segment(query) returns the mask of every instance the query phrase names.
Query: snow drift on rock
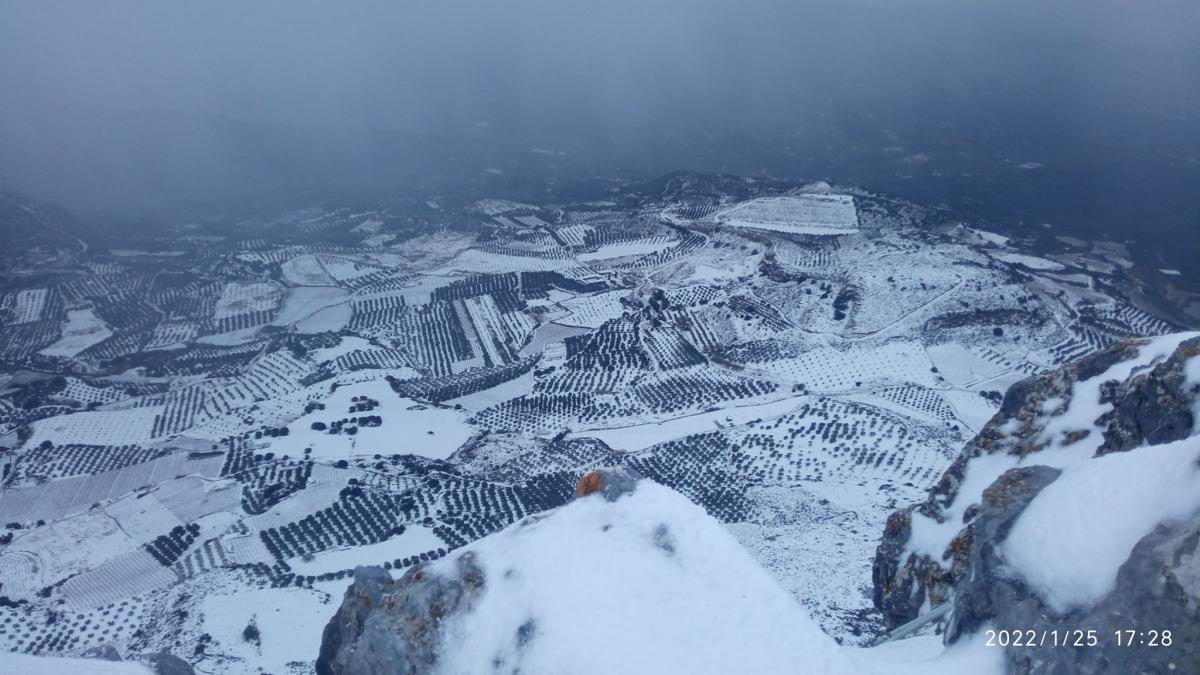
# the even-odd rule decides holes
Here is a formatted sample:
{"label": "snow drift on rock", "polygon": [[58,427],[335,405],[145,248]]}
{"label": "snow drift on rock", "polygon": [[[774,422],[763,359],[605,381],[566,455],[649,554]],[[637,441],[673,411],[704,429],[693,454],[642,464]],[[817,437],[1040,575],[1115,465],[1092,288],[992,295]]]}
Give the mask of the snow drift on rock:
{"label": "snow drift on rock", "polygon": [[[484,591],[471,611],[447,621],[439,671],[448,675],[499,671],[530,673],[822,673],[951,673],[966,667],[977,673],[998,672],[1000,656],[968,644],[942,653],[940,645],[900,644],[880,651],[839,648],[718,522],[677,492],[643,479],[632,493],[610,502],[598,496],[582,498],[550,513],[531,518],[468,546],[485,575]],[[431,566],[432,573],[452,574],[460,552]]]}
{"label": "snow drift on rock", "polygon": [[1158,524],[1188,518],[1200,508],[1200,438],[1192,438],[1127,453],[1113,453],[1073,467],[1043,491],[1021,515],[1004,545],[1004,556],[1058,612],[1095,602],[1114,588],[1119,566],[1126,561],[1135,544]]}

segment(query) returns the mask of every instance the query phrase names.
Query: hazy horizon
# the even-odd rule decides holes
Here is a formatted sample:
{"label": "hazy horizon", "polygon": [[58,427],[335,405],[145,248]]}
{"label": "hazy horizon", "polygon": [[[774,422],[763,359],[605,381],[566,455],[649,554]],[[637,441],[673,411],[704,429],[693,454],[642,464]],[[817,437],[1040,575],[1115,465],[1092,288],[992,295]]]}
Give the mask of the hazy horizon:
{"label": "hazy horizon", "polygon": [[851,1],[838,3],[614,2],[597,5],[540,0],[514,3],[445,2],[434,7],[376,2],[167,5],[160,3],[2,2],[0,11],[0,189],[16,190],[87,213],[127,215],[333,199],[380,199],[438,178],[440,187],[468,181],[567,180],[604,174],[642,178],[677,169],[861,181],[912,191],[922,198],[965,191],[985,202],[992,191],[1011,193],[1016,212],[1046,199],[1044,182],[1061,183],[1069,201],[1105,203],[1099,214],[1139,207],[1109,194],[1127,185],[1131,191],[1161,190],[1152,219],[1193,223],[1200,207],[1190,189],[1200,170],[1200,4],[1172,0],[1147,8],[1111,0],[1079,6],[1064,2]]}

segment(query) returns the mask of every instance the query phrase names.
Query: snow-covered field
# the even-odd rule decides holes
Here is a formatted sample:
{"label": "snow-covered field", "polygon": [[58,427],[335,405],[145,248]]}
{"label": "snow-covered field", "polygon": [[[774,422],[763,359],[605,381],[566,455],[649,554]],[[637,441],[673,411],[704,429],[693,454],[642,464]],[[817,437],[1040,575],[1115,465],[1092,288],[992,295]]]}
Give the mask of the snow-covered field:
{"label": "snow-covered field", "polygon": [[588,330],[579,326],[568,326],[557,323],[546,323],[535,330],[530,340],[521,350],[521,355],[540,354],[548,344],[559,342],[568,337],[587,334]]}
{"label": "snow-covered field", "polygon": [[577,436],[598,438],[613,448],[629,452],[639,451],[669,440],[737,425],[756,419],[777,417],[796,407],[800,401],[796,398],[786,398],[761,404],[738,406],[716,411],[700,413],[656,423],[650,423],[619,427],[578,430]]}
{"label": "snow-covered field", "polygon": [[62,334],[59,340],[53,344],[43,349],[39,353],[46,356],[57,356],[71,358],[91,346],[111,337],[112,331],[94,313],[91,308],[68,311],[66,324],[62,330]]}
{"label": "snow-covered field", "polygon": [[26,323],[40,319],[49,293],[49,289],[43,288],[21,290],[15,294],[14,305],[14,315],[11,323],[16,324]]}
{"label": "snow-covered field", "polygon": [[852,196],[836,194],[801,194],[801,195],[761,198],[737,205],[715,215],[717,221],[730,226],[799,234],[815,234],[819,235],[846,234],[856,232],[858,227],[857,211]]}
{"label": "snow-covered field", "polygon": [[1054,271],[1064,269],[1063,265],[1041,257],[1017,253],[997,253],[999,254],[991,254],[997,259],[1011,264],[1020,265],[1033,269]]}
{"label": "snow-covered field", "polygon": [[[309,448],[313,458],[329,461],[351,458],[358,455],[375,455],[413,454],[436,459],[445,459],[473,434],[473,430],[465,423],[466,414],[461,411],[417,402],[397,395],[384,379],[372,379],[338,388],[320,402],[326,407],[303,415],[288,425],[289,435],[270,439],[269,448],[279,456],[302,457]],[[380,426],[362,425],[355,420],[376,415],[382,419]],[[364,398],[378,405],[369,409],[352,412]],[[329,426],[344,419],[346,423],[341,433],[330,433]],[[313,423],[327,425],[325,430],[317,431],[312,428]],[[345,430],[356,429],[352,434]]]}
{"label": "snow-covered field", "polygon": [[[18,269],[0,296],[5,370],[0,377],[0,508],[1,593],[29,604],[0,607],[0,649],[74,656],[103,643],[130,654],[167,649],[210,673],[309,672],[325,625],[358,564],[391,564],[396,573],[475,544],[518,560],[530,576],[497,583],[474,620],[495,623],[453,657],[467,673],[486,655],[529,673],[556,666],[575,645],[621,645],[613,659],[585,662],[610,673],[674,655],[671,670],[746,672],[807,664],[824,673],[988,672],[972,644],[945,653],[928,637],[859,652],[884,629],[872,602],[872,559],[889,513],[924,496],[966,441],[994,415],[1013,383],[1134,335],[1162,335],[1177,329],[1112,287],[1114,274],[1133,259],[1125,246],[1083,242],[1049,258],[983,223],[954,227],[928,209],[856,190],[686,175],[658,187],[576,204],[528,205],[493,199],[458,207],[453,195],[425,196],[404,207],[340,208],[333,204],[208,228],[200,221],[127,247],[185,254],[113,256],[106,250],[70,253],[80,264],[53,275]],[[1080,532],[1046,521],[1048,512],[1081,508],[1049,490],[1016,527],[1031,541],[1088,551],[1087,579],[1065,584],[1066,564],[1033,568],[1032,553],[1007,550],[1037,587],[1059,585],[1063,607],[1096,596],[1135,529],[1192,508],[1190,497],[1116,514],[1107,503],[1075,516]],[[1198,494],[1184,448],[1143,468],[1073,455],[1094,452],[1099,405],[1057,416],[1051,445],[1065,432],[1094,429],[1082,442],[1046,452],[1073,491],[1093,495],[1117,471],[1133,477],[1122,500],[1144,500],[1155,483],[1182,494]],[[571,505],[529,526],[506,528],[566,503],[580,474],[613,463],[632,468],[664,485],[618,506]],[[941,552],[963,512],[955,503],[944,526],[916,517],[912,550]],[[980,491],[1017,459],[1004,455],[972,466],[963,490]],[[515,649],[506,612],[537,616],[532,651]],[[586,605],[597,620],[583,628],[563,623]],[[625,624],[607,622],[617,611],[650,606]],[[667,526],[673,554],[654,544],[658,523]],[[1106,541],[1097,522],[1129,523]],[[260,629],[261,645],[242,637],[251,619]],[[684,615],[697,617],[704,630],[680,630]]]}
{"label": "snow-covered field", "polygon": [[[272,321],[274,325],[287,326],[295,324],[307,323],[309,329],[303,332],[314,332],[311,325],[319,314],[327,308],[331,310],[342,302],[349,294],[345,289],[334,287],[323,287],[303,286],[288,290],[281,309]],[[348,320],[349,308],[343,312]],[[339,327],[325,330],[337,330]]]}
{"label": "snow-covered field", "polygon": [[308,254],[291,258],[280,266],[284,281],[291,285],[302,286],[332,286],[335,282],[326,272],[315,255]]}
{"label": "snow-covered field", "polygon": [[119,446],[126,444],[148,443],[152,438],[155,417],[163,411],[163,407],[139,407],[115,410],[87,411],[40,420],[32,424],[33,434],[28,443],[31,448],[46,441],[60,445],[75,443]]}
{"label": "snow-covered field", "polygon": [[594,252],[580,254],[575,257],[582,262],[589,262],[624,257],[645,255],[670,248],[678,242],[664,237],[652,238],[623,242],[601,246]]}
{"label": "snow-covered field", "polygon": [[274,284],[265,282],[233,282],[225,285],[216,303],[213,318],[218,320],[224,318],[260,311],[270,311],[278,305],[281,290]]}
{"label": "snow-covered field", "polygon": [[626,309],[621,300],[629,295],[628,291],[616,290],[561,301],[560,305],[567,310],[569,314],[556,320],[560,324],[588,328],[597,328],[605,322],[620,317]]}
{"label": "snow-covered field", "polygon": [[297,574],[316,574],[353,568],[360,565],[382,565],[383,563],[429,552],[445,546],[444,542],[436,536],[430,528],[423,526],[411,526],[402,533],[382,542],[355,547],[331,550],[317,554],[310,559],[298,558],[291,559],[287,562]]}
{"label": "snow-covered field", "polygon": [[80,658],[35,656],[19,653],[4,654],[6,671],[12,675],[78,675],[82,673],[93,675],[150,675],[154,672],[149,667],[136,662],[108,661],[91,658]]}
{"label": "snow-covered field", "polygon": [[[237,659],[235,669],[245,672],[310,672],[313,656],[309,645],[319,645],[323,628],[335,607],[327,594],[309,589],[280,588],[248,590],[207,595],[200,604],[199,610],[203,629],[213,639],[208,651],[227,659]],[[247,641],[242,634],[252,620],[260,636],[257,642]]]}

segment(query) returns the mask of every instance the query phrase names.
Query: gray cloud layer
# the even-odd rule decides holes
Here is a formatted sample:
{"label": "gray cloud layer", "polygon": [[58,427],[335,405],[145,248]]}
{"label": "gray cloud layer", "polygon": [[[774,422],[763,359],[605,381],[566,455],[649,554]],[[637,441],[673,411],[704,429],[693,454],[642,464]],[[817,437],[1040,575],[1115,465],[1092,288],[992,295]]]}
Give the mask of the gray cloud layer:
{"label": "gray cloud layer", "polygon": [[568,150],[575,171],[594,172],[680,168],[789,171],[787,156],[765,159],[765,151],[786,148],[799,158],[836,152],[886,128],[914,146],[946,126],[1051,144],[1061,156],[1147,134],[1167,147],[1195,149],[1200,110],[1200,4],[1192,0],[969,1],[959,0],[729,1],[695,0],[352,2],[0,1],[0,188],[15,188],[84,208],[169,208],[175,204],[210,204],[271,190],[287,198],[335,196],[355,186],[366,196],[423,173],[477,170],[519,147]]}

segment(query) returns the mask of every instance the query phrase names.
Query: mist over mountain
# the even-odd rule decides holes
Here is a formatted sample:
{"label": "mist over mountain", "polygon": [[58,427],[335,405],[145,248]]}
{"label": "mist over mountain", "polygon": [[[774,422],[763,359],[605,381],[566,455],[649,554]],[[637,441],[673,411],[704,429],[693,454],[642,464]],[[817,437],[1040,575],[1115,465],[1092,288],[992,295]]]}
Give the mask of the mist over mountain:
{"label": "mist over mountain", "polygon": [[825,673],[845,675],[1031,675],[1200,672],[1200,6],[1196,0],[604,0],[442,0],[435,2],[0,0],[0,672],[179,675],[437,673]]}
{"label": "mist over mountain", "polygon": [[418,188],[535,194],[571,180],[617,175],[644,178],[679,169],[845,180],[1008,219],[1120,233],[1131,225],[1159,233],[1190,231],[1200,210],[1200,77],[1200,5],[1182,0],[1156,3],[1152,10],[1124,2],[989,2],[910,1],[780,2],[463,2],[439,3],[210,3],[182,8],[154,3],[1,3],[0,36],[0,185],[80,212],[120,220],[158,218],[185,210],[273,208],[323,200],[383,199]]}

